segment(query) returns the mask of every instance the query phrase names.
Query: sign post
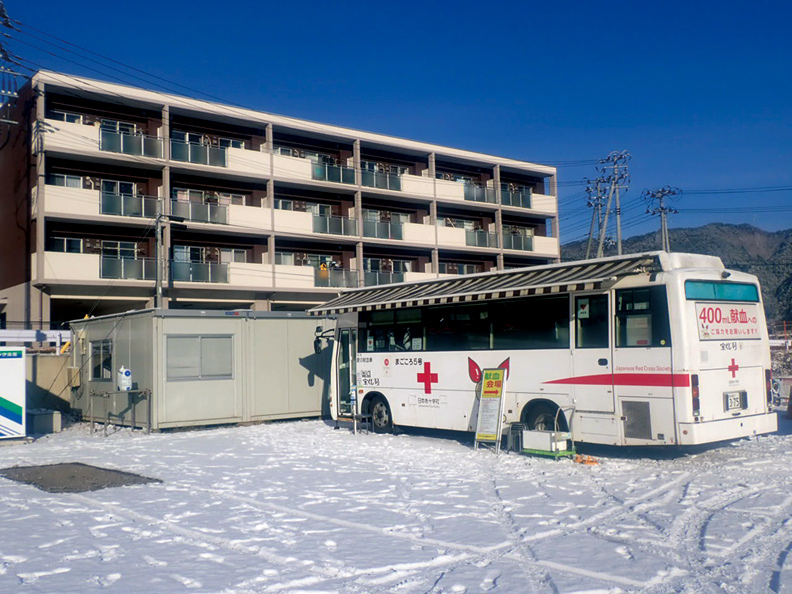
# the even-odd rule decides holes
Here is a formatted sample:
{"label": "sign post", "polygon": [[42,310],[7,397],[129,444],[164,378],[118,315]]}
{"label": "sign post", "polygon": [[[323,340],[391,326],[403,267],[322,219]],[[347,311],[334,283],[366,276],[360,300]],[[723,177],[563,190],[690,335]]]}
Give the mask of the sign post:
{"label": "sign post", "polygon": [[487,443],[494,444],[496,453],[499,453],[502,431],[502,425],[503,395],[505,387],[505,369],[498,368],[496,369],[484,369],[479,391],[479,402],[475,442],[475,449],[478,449],[480,443]]}
{"label": "sign post", "polygon": [[0,351],[0,439],[26,437],[26,387],[25,348],[8,348],[2,347]]}

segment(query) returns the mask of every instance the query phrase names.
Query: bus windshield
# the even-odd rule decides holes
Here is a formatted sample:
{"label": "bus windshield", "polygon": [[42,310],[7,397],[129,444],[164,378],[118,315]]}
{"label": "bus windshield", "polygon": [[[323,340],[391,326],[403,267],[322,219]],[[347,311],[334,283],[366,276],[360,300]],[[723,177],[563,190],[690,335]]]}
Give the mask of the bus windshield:
{"label": "bus windshield", "polygon": [[687,300],[731,301],[754,302],[759,302],[759,296],[757,286],[753,284],[707,281],[697,281],[689,280],[685,282],[685,292]]}

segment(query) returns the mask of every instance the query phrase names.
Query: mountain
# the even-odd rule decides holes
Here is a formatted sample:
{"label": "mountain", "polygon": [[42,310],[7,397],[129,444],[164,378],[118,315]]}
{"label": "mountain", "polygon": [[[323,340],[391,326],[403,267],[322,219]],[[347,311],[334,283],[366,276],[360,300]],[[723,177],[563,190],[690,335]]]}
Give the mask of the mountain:
{"label": "mountain", "polygon": [[[671,251],[706,254],[720,257],[727,268],[755,274],[760,280],[766,312],[769,321],[792,320],[792,229],[774,232],[769,232],[747,224],[736,225],[713,223],[701,227],[669,229]],[[633,253],[660,250],[660,231],[623,239],[623,253]],[[562,245],[562,260],[567,261],[584,259],[586,250],[586,240]],[[615,255],[615,245],[605,248],[605,255]]]}

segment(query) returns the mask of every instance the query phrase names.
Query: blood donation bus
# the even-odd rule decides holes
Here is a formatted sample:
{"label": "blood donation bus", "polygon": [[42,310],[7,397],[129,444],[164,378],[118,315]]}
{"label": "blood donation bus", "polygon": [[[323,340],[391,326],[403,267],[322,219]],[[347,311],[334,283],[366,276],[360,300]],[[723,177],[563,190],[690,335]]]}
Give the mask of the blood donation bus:
{"label": "blood donation bus", "polygon": [[654,252],[347,290],[311,313],[336,315],[330,409],[335,420],[371,414],[375,432],[391,431],[394,425],[475,431],[478,407],[477,390],[484,368],[505,368],[503,424],[524,423],[531,429],[571,431],[573,441],[617,445],[694,445],[772,432],[777,429],[776,415],[771,409],[769,342],[758,280],[752,275],[726,269],[718,257],[678,253]]}

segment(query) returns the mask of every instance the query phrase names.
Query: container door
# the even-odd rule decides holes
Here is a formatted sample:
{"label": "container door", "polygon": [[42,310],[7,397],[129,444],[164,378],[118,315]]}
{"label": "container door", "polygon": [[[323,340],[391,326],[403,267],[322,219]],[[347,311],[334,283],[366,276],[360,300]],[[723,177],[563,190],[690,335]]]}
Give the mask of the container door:
{"label": "container door", "polygon": [[588,411],[600,413],[612,413],[616,410],[613,388],[613,372],[610,330],[610,307],[608,294],[588,294],[576,296],[573,301],[573,322],[575,330],[574,345],[572,350],[573,378],[573,393],[577,411]]}
{"label": "container door", "polygon": [[350,417],[353,413],[352,402],[356,388],[356,357],[357,329],[339,329],[339,342],[337,367],[338,403],[338,417]]}

